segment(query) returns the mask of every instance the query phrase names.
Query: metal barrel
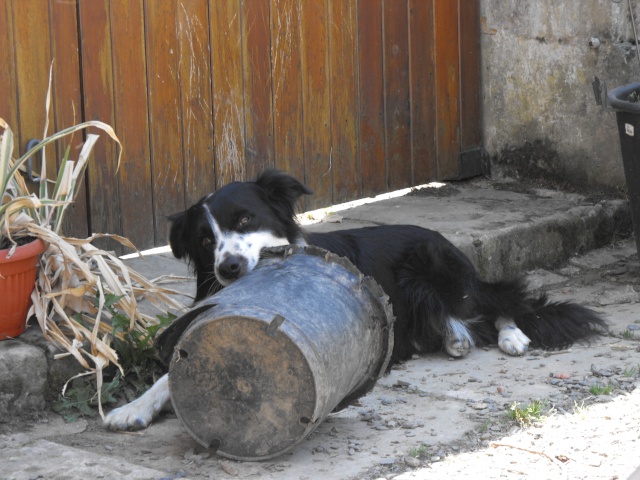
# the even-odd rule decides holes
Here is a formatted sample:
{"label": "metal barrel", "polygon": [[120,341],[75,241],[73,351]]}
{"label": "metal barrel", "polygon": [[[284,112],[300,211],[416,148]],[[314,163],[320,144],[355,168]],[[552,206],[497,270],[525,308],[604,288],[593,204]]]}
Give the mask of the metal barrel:
{"label": "metal barrel", "polygon": [[172,349],[169,378],[170,393],[175,411],[192,436],[203,446],[217,449],[217,454],[237,460],[261,460],[275,457],[291,449],[313,431],[329,413],[343,408],[369,391],[387,368],[393,345],[393,313],[387,297],[374,279],[364,276],[347,260],[315,247],[288,246],[270,250],[270,257],[262,260],[251,274],[238,280],[195,307],[193,315],[181,323],[189,324]]}

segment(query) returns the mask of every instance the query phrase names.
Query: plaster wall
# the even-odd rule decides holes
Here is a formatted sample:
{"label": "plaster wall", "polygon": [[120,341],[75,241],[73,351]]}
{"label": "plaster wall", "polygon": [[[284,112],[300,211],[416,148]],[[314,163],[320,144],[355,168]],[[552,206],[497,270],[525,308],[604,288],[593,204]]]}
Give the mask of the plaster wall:
{"label": "plaster wall", "polygon": [[[482,91],[483,99],[484,144],[492,160],[493,176],[508,175],[525,176],[529,173],[563,179],[583,185],[619,188],[625,184],[615,114],[596,104],[592,84],[594,77],[599,77],[611,89],[628,83],[640,81],[640,62],[636,55],[634,34],[627,0],[578,0],[568,1],[546,0],[481,0]],[[631,0],[636,20],[636,29],[640,32],[640,0]],[[596,49],[589,45],[592,38],[597,38],[600,44]]]}

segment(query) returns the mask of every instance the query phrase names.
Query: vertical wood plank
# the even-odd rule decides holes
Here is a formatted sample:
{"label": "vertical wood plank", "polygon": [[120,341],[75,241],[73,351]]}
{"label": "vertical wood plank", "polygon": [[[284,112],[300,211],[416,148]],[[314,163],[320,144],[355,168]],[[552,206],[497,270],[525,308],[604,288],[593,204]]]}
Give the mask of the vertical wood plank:
{"label": "vertical wood plank", "polygon": [[[114,107],[112,57],[109,10],[109,0],[98,0],[89,2],[80,2],[79,9],[84,96],[84,115],[86,120],[100,120],[116,128]],[[87,180],[90,216],[90,233],[111,233],[122,234],[121,219],[120,196],[117,171],[117,149],[112,140],[101,135],[101,139],[96,144],[87,168],[88,176]],[[122,251],[109,241],[108,246]]]}
{"label": "vertical wood plank", "polygon": [[[48,6],[45,2],[17,1],[13,4],[14,43],[15,53],[16,82],[18,89],[18,124],[11,127],[20,133],[15,140],[14,155],[23,154],[26,150],[26,143],[31,139],[42,139],[46,116],[45,103],[48,86],[51,57],[49,38],[49,15]],[[51,145],[45,149],[48,167],[46,175],[51,176],[55,173],[55,147]],[[52,108],[49,114],[49,135],[53,133],[54,119]],[[34,172],[40,172],[40,163],[34,159]]]}
{"label": "vertical wood plank", "polygon": [[460,84],[461,88],[460,107],[460,146],[462,151],[482,147],[480,84],[480,9],[478,0],[466,0],[459,3],[460,27]]}
{"label": "vertical wood plank", "polygon": [[254,179],[262,170],[275,166],[273,134],[271,58],[270,41],[270,5],[268,1],[262,0],[242,0],[242,29],[244,94],[246,139],[245,144],[246,172],[247,178]]}
{"label": "vertical wood plank", "polygon": [[213,116],[209,38],[208,9],[207,0],[191,0],[179,3],[177,26],[179,42],[179,61],[181,85],[182,123],[185,201],[187,205],[193,204],[201,197],[215,190],[215,170],[213,136]]}
{"label": "vertical wood plank", "polygon": [[178,41],[176,29],[177,6],[175,1],[149,1],[145,2],[146,31],[147,72],[149,99],[149,121],[152,169],[155,239],[156,244],[166,243],[168,227],[167,216],[185,208],[184,180],[182,156],[182,114],[180,100],[178,53]]}
{"label": "vertical wood plank", "polygon": [[359,197],[361,193],[358,116],[358,47],[357,0],[335,1],[329,0],[330,40],[331,103],[332,153],[332,160],[334,191],[334,203],[340,203]]}
{"label": "vertical wood plank", "polygon": [[244,179],[245,173],[244,134],[244,111],[243,96],[241,14],[239,0],[210,0],[211,21],[213,93],[215,145],[215,158],[217,170],[217,184],[221,186],[232,181]]}
{"label": "vertical wood plank", "polygon": [[304,180],[302,101],[302,87],[300,59],[300,22],[299,3],[295,0],[270,0],[271,20],[271,48],[273,88],[274,135],[276,162],[276,167],[286,171],[301,180]]}
{"label": "vertical wood plank", "polygon": [[120,199],[122,206],[122,233],[141,249],[154,245],[153,203],[148,119],[147,82],[144,37],[144,13],[142,0],[110,0],[111,33],[112,31],[114,105],[117,133],[125,149],[118,175],[120,187]]}
{"label": "vertical wood plank", "polygon": [[411,88],[411,148],[414,173],[414,184],[421,184],[434,180],[437,176],[436,147],[436,122],[434,46],[433,30],[434,31],[433,0],[410,0],[409,7],[410,54],[411,72],[410,80]]}
{"label": "vertical wood plank", "polygon": [[314,191],[314,195],[307,202],[307,208],[317,208],[332,205],[332,180],[330,160],[331,148],[331,124],[328,42],[327,6],[326,0],[306,0],[300,3],[301,13],[301,60],[303,84],[302,93],[302,105],[303,113],[305,180]]}
{"label": "vertical wood plank", "polygon": [[458,56],[459,52],[458,29],[458,2],[455,0],[434,2],[435,32],[436,89],[437,115],[437,127],[438,169],[440,179],[449,179],[457,177],[459,170],[458,154],[460,150],[459,129],[459,65]]}
{"label": "vertical wood plank", "polygon": [[385,75],[385,114],[386,148],[388,179],[387,185],[391,190],[406,187],[412,184],[412,176],[410,142],[409,52],[408,35],[408,14],[406,1],[388,0],[383,0],[384,55]]}
{"label": "vertical wood plank", "polygon": [[359,132],[363,195],[368,196],[377,194],[386,190],[386,177],[384,123],[384,103],[382,27],[382,11],[381,0],[358,0],[358,16],[359,106],[360,113],[359,126]]}
{"label": "vertical wood plank", "polygon": [[[81,86],[81,77],[79,51],[78,20],[75,2],[50,2],[51,41],[52,55],[54,59],[53,71],[54,97],[53,107],[55,120],[55,132],[83,121]],[[86,179],[83,177],[79,186],[75,202],[67,207],[64,223],[62,227],[63,233],[68,236],[83,238],[89,234],[88,227],[88,211],[86,199]],[[77,160],[83,141],[83,135],[77,133],[72,139],[70,151],[70,159]],[[68,145],[69,136],[67,139],[56,144],[58,168]]]}
{"label": "vertical wood plank", "polygon": [[13,20],[13,0],[8,0],[0,3],[0,91],[7,93],[0,95],[0,118],[3,118],[9,125],[14,135],[14,140],[20,146],[20,132],[18,118],[18,94],[15,61],[15,52]]}

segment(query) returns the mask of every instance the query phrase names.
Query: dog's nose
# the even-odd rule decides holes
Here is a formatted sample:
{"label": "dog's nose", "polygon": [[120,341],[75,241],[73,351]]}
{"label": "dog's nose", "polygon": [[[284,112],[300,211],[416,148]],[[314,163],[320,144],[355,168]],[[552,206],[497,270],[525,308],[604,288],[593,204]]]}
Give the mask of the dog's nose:
{"label": "dog's nose", "polygon": [[242,257],[234,255],[231,255],[221,262],[218,268],[218,272],[224,279],[229,280],[235,280],[241,277],[245,273],[247,261]]}

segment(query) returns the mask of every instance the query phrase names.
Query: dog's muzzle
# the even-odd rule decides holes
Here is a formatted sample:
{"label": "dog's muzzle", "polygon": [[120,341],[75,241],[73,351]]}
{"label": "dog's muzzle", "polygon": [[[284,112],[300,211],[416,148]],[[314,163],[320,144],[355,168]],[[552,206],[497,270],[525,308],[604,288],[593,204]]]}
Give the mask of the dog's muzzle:
{"label": "dog's muzzle", "polygon": [[230,255],[221,262],[217,269],[218,274],[225,282],[232,282],[245,275],[247,270],[247,259],[241,256],[234,255]]}

